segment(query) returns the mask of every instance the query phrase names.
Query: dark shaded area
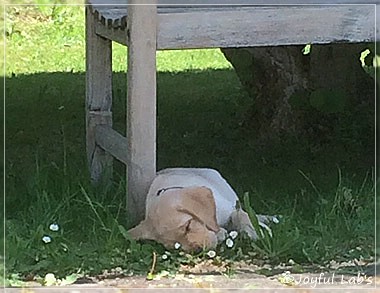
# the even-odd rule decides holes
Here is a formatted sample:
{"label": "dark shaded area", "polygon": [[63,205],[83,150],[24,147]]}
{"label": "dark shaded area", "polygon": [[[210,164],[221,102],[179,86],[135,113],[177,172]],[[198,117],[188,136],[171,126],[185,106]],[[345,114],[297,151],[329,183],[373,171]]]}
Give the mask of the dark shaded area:
{"label": "dark shaded area", "polygon": [[[372,217],[373,196],[371,176],[373,165],[373,146],[355,142],[372,138],[359,136],[350,138],[351,144],[338,135],[327,143],[291,136],[258,143],[256,131],[243,124],[251,100],[242,88],[233,70],[158,73],[158,136],[157,140],[158,168],[180,166],[211,167],[219,170],[241,197],[244,192],[249,192],[255,212],[286,215],[284,223],[274,228],[274,239],[271,248],[262,255],[274,262],[286,262],[290,257],[298,262],[320,262],[334,258],[340,260],[352,257],[352,254],[342,254],[359,245],[367,255],[372,253]],[[133,247],[117,229],[119,224],[127,227],[127,215],[125,211],[125,167],[116,161],[114,179],[104,186],[94,187],[90,185],[86,162],[84,121],[85,77],[83,73],[41,73],[32,75],[22,75],[6,78],[6,175],[7,269],[23,274],[51,272],[60,275],[76,271],[79,267],[91,274],[99,274],[103,269],[121,266],[143,274],[151,264],[152,250],[162,255],[164,248],[155,244],[143,243]],[[114,127],[123,134],[125,129],[125,106],[126,84],[125,74],[115,73],[114,78]],[[67,252],[46,251],[41,239],[51,222],[57,220],[64,230],[62,241],[69,247]],[[250,243],[242,243],[243,255],[255,250]],[[234,259],[239,256],[233,250],[225,256]],[[99,219],[94,213],[89,200],[95,204]],[[340,170],[344,178],[338,176]],[[347,194],[353,198],[346,199]]]}
{"label": "dark shaded area", "polygon": [[[297,45],[291,46],[285,46],[229,49],[222,49],[223,53],[234,66],[241,82],[251,98],[252,102],[245,124],[260,134],[261,139],[265,140],[269,137],[290,135],[307,138],[316,142],[325,143],[329,141],[333,141],[338,137],[345,137],[348,143],[361,141],[364,145],[369,143],[373,145],[373,139],[363,140],[372,136],[374,132],[375,80],[363,68],[360,60],[361,52],[369,48],[374,52],[374,44],[351,44],[339,43],[341,44],[311,45],[309,54],[302,54],[304,46]],[[368,64],[372,64],[373,54],[369,54],[366,59]]]}
{"label": "dark shaded area", "polygon": [[[255,130],[245,126],[244,122],[251,100],[242,89],[234,71],[218,71],[186,72],[177,74],[159,73],[158,78],[158,169],[173,166],[211,167],[220,170],[239,193],[245,190],[259,189],[274,200],[284,192],[291,193],[298,191],[297,181],[304,184],[304,178],[299,174],[299,170],[312,176],[315,185],[329,188],[336,184],[337,167],[359,177],[373,167],[374,150],[372,133],[365,129],[374,125],[357,125],[364,129],[356,129],[351,137],[337,135],[324,144],[306,137],[285,137],[280,141],[276,139],[268,141],[264,144],[257,143]],[[62,73],[42,73],[31,75],[23,75],[6,78],[6,159],[8,190],[14,185],[21,186],[25,185],[29,175],[35,172],[36,162],[61,167],[63,163],[86,179],[84,112],[84,74]],[[125,103],[126,87],[124,74],[116,73],[114,77],[114,127],[123,134],[125,130]],[[7,194],[8,212],[11,212],[13,204],[19,204],[18,195]],[[125,167],[117,163],[116,172],[122,175]],[[351,125],[337,124],[336,127],[343,129]]]}

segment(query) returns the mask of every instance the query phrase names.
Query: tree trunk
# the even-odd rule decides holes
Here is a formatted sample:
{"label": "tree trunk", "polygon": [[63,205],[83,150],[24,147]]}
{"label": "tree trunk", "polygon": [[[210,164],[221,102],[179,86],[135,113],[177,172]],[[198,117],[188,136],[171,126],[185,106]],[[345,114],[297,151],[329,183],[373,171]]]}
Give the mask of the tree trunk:
{"label": "tree trunk", "polygon": [[364,104],[373,109],[374,101],[374,81],[363,69],[359,60],[361,52],[367,48],[367,44],[332,44],[328,45],[312,45],[310,54],[303,55],[302,50],[304,46],[288,46],[243,48],[221,49],[225,56],[232,63],[241,82],[252,98],[253,103],[245,122],[249,127],[254,127],[260,137],[267,138],[274,136],[294,134],[298,135],[311,134],[319,136],[325,136],[331,133],[340,118],[348,113],[352,114]]}

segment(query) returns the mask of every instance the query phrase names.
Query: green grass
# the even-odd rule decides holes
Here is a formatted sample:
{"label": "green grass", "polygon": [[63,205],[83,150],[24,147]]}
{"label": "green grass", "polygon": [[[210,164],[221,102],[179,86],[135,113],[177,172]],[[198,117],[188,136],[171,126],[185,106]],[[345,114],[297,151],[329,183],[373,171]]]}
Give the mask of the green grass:
{"label": "green grass", "polygon": [[[6,123],[6,275],[10,282],[29,275],[42,276],[50,272],[61,278],[71,274],[95,274],[107,269],[118,267],[137,273],[149,272],[153,250],[160,256],[165,252],[164,248],[152,242],[138,243],[130,240],[124,231],[129,227],[125,206],[124,167],[117,162],[113,181],[100,187],[90,186],[85,158],[84,125],[85,76],[84,71],[84,9],[63,7],[54,16],[37,8],[7,7]],[[158,51],[158,169],[174,166],[210,167],[218,169],[225,176],[241,197],[248,191],[255,212],[284,215],[282,223],[274,227],[274,238],[252,243],[240,235],[231,250],[221,244],[216,254],[230,261],[240,258],[263,259],[272,263],[288,262],[290,258],[301,264],[324,264],[333,259],[340,261],[357,258],[370,259],[374,254],[374,193],[373,148],[359,143],[343,141],[338,138],[327,145],[316,145],[309,141],[290,138],[281,142],[272,142],[262,145],[255,140],[255,133],[243,124],[248,109],[252,102],[241,87],[237,77],[219,50]],[[126,48],[115,44],[113,53],[114,77],[114,127],[123,133],[125,125]],[[190,256],[174,251],[168,261],[159,258],[157,269],[175,270],[180,263],[195,263],[207,257],[203,254]],[[49,230],[50,223],[58,223],[61,228],[57,233]],[[48,244],[41,242],[44,235],[52,236],[52,242]]]}
{"label": "green grass", "polygon": [[[36,7],[8,6],[7,11],[6,30],[9,35],[7,39],[7,58],[6,71],[7,75],[23,73],[54,72],[84,72],[85,68],[84,25],[84,8],[80,6],[69,8],[60,5],[59,14],[54,19],[40,13]],[[185,52],[177,51],[157,52],[157,66],[159,71],[172,72],[187,70],[226,69],[232,67],[217,50],[190,50]],[[127,48],[114,42],[113,47],[113,70],[117,72],[126,71],[127,55]],[[19,10],[23,12],[17,16]],[[30,24],[25,27],[25,23]]]}

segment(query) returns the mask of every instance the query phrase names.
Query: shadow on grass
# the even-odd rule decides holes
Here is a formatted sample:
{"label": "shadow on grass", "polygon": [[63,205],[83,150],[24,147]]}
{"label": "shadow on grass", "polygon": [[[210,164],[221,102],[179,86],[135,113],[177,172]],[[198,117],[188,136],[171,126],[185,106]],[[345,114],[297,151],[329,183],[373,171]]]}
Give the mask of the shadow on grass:
{"label": "shadow on grass", "polygon": [[[322,146],[317,152],[311,149],[308,143],[293,140],[261,146],[255,145],[254,132],[242,126],[247,109],[252,105],[252,101],[242,89],[234,71],[226,70],[207,71],[158,74],[158,169],[173,166],[211,167],[220,170],[235,188],[240,195],[247,190],[258,194],[262,199],[283,200],[284,194],[292,196],[305,185],[305,178],[299,174],[299,170],[310,175],[315,185],[328,189],[337,185],[337,166],[361,180],[366,172],[373,167],[371,151],[354,149],[346,145],[337,144]],[[67,168],[78,177],[86,179],[87,175],[85,156],[84,106],[85,102],[85,75],[81,73],[62,73],[56,72],[14,76],[6,79],[6,158],[7,180],[17,186],[24,185],[30,175],[36,172],[37,165],[59,168]],[[125,109],[126,81],[124,73],[114,73],[113,96],[114,127],[123,134],[125,130]],[[116,162],[116,171],[123,175],[124,167]],[[15,199],[19,195],[8,195]]]}
{"label": "shadow on grass", "polygon": [[[313,149],[311,142],[291,139],[260,145],[256,144],[254,131],[243,126],[246,112],[253,102],[242,89],[233,70],[197,72],[158,73],[158,136],[157,140],[158,168],[178,166],[211,167],[219,170],[241,196],[248,190],[256,213],[285,214],[285,223],[274,231],[275,238],[268,254],[277,256],[277,260],[286,261],[290,258],[313,262],[332,258],[364,242],[367,255],[372,252],[372,203],[373,192],[370,179],[361,186],[372,167],[370,145],[366,150],[336,142]],[[7,266],[10,271],[23,272],[33,271],[44,272],[71,272],[79,267],[90,268],[95,265],[98,272],[109,266],[131,263],[133,268],[140,263],[142,254],[150,264],[151,254],[144,245],[131,262],[124,239],[117,230],[120,224],[127,226],[125,211],[124,166],[117,162],[112,187],[94,191],[88,181],[85,147],[84,109],[85,101],[85,77],[83,73],[42,73],[31,75],[23,75],[6,78],[6,196],[7,240],[9,260]],[[40,240],[51,221],[57,221],[66,229],[64,236],[71,245],[70,258],[64,254],[52,260],[35,261],[46,257]],[[126,81],[124,74],[116,73],[114,77],[114,127],[122,134],[125,130],[125,109]],[[348,202],[348,208],[355,207],[354,214],[345,207],[347,194],[354,194],[354,200]],[[120,253],[123,257],[111,264],[109,260]],[[347,178],[338,178],[338,167]],[[294,231],[300,231],[297,237]],[[119,246],[124,252],[118,252]]]}

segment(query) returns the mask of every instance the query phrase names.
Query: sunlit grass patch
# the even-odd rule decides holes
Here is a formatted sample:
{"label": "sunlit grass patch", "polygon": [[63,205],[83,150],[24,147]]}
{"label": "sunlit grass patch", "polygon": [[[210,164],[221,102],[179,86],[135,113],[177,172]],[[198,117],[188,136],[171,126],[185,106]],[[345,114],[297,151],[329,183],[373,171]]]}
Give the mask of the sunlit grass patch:
{"label": "sunlit grass patch", "polygon": [[[45,6],[41,7],[47,7],[47,11],[42,12],[37,6],[6,6],[6,46],[7,50],[6,67],[6,75],[13,74],[62,71],[67,72],[85,72],[85,24],[84,7],[80,5],[76,6],[58,6],[53,10],[52,6]],[[181,50],[157,51],[157,70],[165,72],[177,72],[187,70],[224,69],[230,69],[231,65],[226,61],[219,49],[211,49],[207,50]],[[113,70],[118,72],[127,70],[127,47],[113,42]]]}

